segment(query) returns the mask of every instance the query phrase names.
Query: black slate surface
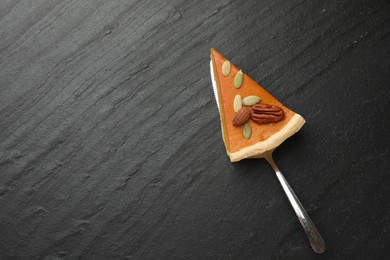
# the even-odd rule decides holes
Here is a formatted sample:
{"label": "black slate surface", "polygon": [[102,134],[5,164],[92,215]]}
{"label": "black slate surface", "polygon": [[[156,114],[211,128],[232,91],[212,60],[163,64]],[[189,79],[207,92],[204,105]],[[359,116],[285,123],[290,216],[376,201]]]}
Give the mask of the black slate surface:
{"label": "black slate surface", "polygon": [[[390,5],[388,1],[160,1],[48,0],[26,1],[2,0],[0,8],[0,259],[386,259],[390,256],[389,117],[390,83]],[[276,161],[327,242],[327,251],[319,256],[313,252],[274,174],[264,160],[249,160],[234,164],[229,163],[221,137],[217,108],[213,100],[209,72],[209,50],[215,47],[285,104],[305,117],[308,122],[299,133],[285,142],[275,153]]]}

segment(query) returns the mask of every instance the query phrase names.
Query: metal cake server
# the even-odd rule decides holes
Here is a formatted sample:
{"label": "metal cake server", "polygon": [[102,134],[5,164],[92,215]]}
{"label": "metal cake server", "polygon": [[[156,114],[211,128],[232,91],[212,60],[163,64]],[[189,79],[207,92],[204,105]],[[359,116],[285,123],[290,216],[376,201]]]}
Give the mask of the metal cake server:
{"label": "metal cake server", "polygon": [[[274,150],[272,150],[265,153],[263,158],[267,160],[267,161],[274,171],[288,198],[308,238],[312,248],[315,253],[321,253],[325,251],[326,247],[325,242],[307,213],[292,189],[286,180],[277,166],[273,159],[272,154]],[[220,109],[218,101],[218,97],[213,68],[212,61],[210,61],[211,78],[212,80],[213,90],[218,108],[219,111]]]}
{"label": "metal cake server", "polygon": [[286,180],[274,161],[272,156],[273,150],[266,153],[264,157],[267,161],[274,171],[288,198],[307,236],[314,252],[318,253],[322,253],[325,251],[326,247],[324,240],[307,213],[294,192]]}

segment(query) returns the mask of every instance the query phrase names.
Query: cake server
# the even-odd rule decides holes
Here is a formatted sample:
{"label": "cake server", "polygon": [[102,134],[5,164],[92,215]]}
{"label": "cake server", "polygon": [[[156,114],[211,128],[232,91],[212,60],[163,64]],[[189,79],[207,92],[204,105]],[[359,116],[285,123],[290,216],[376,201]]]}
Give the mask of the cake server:
{"label": "cake server", "polygon": [[[325,251],[326,247],[324,240],[312,221],[291,187],[286,180],[273,159],[272,155],[274,150],[272,150],[265,153],[263,158],[266,160],[274,171],[281,185],[299,220],[308,238],[312,248],[315,253],[321,253]],[[218,96],[215,78],[213,68],[212,61],[210,61],[210,65],[211,77],[213,88],[214,95],[217,105],[219,111],[220,113],[220,105],[218,102]]]}

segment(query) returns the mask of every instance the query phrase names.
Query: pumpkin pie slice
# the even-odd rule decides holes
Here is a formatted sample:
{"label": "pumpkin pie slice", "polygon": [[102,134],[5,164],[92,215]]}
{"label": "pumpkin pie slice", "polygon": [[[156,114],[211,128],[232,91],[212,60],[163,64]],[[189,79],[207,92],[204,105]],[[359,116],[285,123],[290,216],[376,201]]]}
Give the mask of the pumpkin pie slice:
{"label": "pumpkin pie slice", "polygon": [[225,144],[227,153],[232,163],[247,158],[258,158],[265,157],[266,153],[272,151],[285,140],[297,132],[302,127],[305,122],[303,117],[286,107],[251,78],[243,72],[214,49],[211,49],[211,58],[210,65],[213,88],[220,115],[223,140]]}

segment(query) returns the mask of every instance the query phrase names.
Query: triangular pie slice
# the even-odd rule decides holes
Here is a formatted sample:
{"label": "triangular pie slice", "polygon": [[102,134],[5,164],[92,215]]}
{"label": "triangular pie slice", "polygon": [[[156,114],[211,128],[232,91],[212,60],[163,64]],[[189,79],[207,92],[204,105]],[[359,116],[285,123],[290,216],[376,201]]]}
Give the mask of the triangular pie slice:
{"label": "triangular pie slice", "polygon": [[[260,158],[265,156],[267,152],[272,151],[285,140],[297,132],[303,125],[306,121],[300,115],[287,108],[252,79],[243,72],[240,78],[241,70],[230,62],[214,49],[211,49],[211,59],[210,63],[213,88],[220,115],[223,140],[225,144],[228,155],[232,163],[247,158]],[[244,98],[246,106],[243,107],[245,111],[239,111],[240,115],[237,114]],[[257,100],[257,96],[261,99],[255,107],[250,105],[257,101]],[[240,124],[245,120],[245,124],[234,126],[233,121]],[[245,99],[247,96],[255,96],[250,98]],[[248,112],[251,114],[248,120]]]}

